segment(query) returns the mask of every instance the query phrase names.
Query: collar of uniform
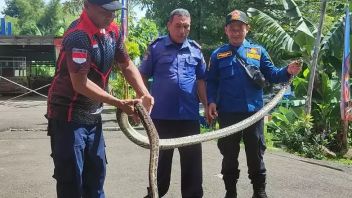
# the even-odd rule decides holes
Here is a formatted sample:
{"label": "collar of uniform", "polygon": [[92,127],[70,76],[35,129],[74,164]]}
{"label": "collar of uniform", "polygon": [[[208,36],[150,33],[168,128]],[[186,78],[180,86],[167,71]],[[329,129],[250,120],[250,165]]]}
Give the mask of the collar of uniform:
{"label": "collar of uniform", "polygon": [[250,43],[245,39],[242,45],[246,48],[249,47],[250,47]]}
{"label": "collar of uniform", "polygon": [[237,50],[243,47],[244,48],[249,48],[250,47],[250,43],[245,39],[240,46],[236,47],[230,44],[226,45],[227,46],[226,49],[231,50]]}
{"label": "collar of uniform", "polygon": [[[166,37],[165,43],[165,47],[166,46],[174,45],[174,43],[171,39],[169,35]],[[183,43],[181,49],[184,48],[189,48],[190,44],[187,38]]]}
{"label": "collar of uniform", "polygon": [[[84,9],[80,17],[81,22],[82,22],[87,26],[85,26],[90,34],[93,35],[97,34],[101,34],[101,29],[100,29],[97,27],[96,26],[91,20],[88,16],[88,15],[85,9]],[[106,28],[105,27],[105,32],[107,32],[112,31],[113,27],[113,23],[111,24]]]}

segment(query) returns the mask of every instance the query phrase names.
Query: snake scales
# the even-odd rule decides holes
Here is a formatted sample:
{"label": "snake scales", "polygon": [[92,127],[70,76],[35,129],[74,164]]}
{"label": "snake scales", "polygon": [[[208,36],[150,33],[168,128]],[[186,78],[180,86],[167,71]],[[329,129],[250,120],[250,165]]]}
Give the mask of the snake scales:
{"label": "snake scales", "polygon": [[171,149],[195,144],[225,137],[238,132],[250,126],[264,117],[271,110],[276,106],[283,96],[288,87],[292,83],[292,78],[276,95],[275,97],[260,110],[248,118],[228,127],[202,134],[170,139],[160,139],[153,123],[149,115],[139,102],[135,107],[144,127],[146,130],[148,138],[135,130],[130,124],[128,120],[128,115],[120,110],[116,112],[117,121],[123,133],[134,143],[144,148],[150,149],[149,176],[149,185],[150,187],[149,196],[153,198],[158,198],[157,177],[157,169],[159,150]]}

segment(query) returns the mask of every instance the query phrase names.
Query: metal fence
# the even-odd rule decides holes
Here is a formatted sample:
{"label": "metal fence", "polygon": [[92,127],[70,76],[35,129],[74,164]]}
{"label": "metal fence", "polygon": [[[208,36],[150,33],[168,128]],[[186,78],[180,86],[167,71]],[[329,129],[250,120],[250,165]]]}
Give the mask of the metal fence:
{"label": "metal fence", "polygon": [[22,77],[27,76],[27,66],[26,57],[16,57],[4,56],[0,56],[0,76],[9,77]]}

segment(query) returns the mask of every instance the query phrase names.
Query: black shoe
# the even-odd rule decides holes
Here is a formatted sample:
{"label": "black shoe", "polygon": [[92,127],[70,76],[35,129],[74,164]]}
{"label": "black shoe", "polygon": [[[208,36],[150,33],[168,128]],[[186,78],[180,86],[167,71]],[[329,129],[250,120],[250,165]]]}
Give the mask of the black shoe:
{"label": "black shoe", "polygon": [[253,198],[268,198],[268,197],[265,191],[258,193],[254,193],[252,197]]}
{"label": "black shoe", "polygon": [[232,192],[227,191],[224,198],[237,198],[237,194],[236,191]]}
{"label": "black shoe", "polygon": [[234,177],[224,177],[223,180],[225,185],[226,195],[225,193],[225,198],[237,198],[237,188],[236,190],[237,179],[234,179]]}
{"label": "black shoe", "polygon": [[252,198],[268,198],[268,197],[265,190],[265,184],[260,184],[262,185],[253,185],[253,192],[254,190]]}

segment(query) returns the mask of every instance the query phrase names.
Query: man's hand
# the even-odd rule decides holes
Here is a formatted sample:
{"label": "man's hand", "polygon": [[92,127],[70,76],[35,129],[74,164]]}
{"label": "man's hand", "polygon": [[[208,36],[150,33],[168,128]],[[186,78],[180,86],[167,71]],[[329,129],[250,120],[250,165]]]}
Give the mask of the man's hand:
{"label": "man's hand", "polygon": [[300,60],[296,60],[294,61],[293,61],[289,64],[287,68],[287,72],[292,75],[296,75],[301,71],[302,67],[302,61]]}
{"label": "man's hand", "polygon": [[207,115],[208,119],[207,117],[209,123],[210,123],[218,117],[218,113],[216,109],[216,107],[217,107],[215,103],[210,103],[208,106],[207,110],[208,109],[207,113],[208,111],[208,117]]}
{"label": "man's hand", "polygon": [[135,115],[133,116],[138,116],[135,110],[135,103],[136,105],[139,101],[141,104],[142,100],[140,99],[127,99],[125,100],[119,100],[119,102],[116,106],[126,113],[127,115],[131,116]]}
{"label": "man's hand", "polygon": [[144,95],[140,98],[142,101],[142,105],[144,106],[148,113],[150,113],[154,104],[154,99],[149,93],[148,95]]}

